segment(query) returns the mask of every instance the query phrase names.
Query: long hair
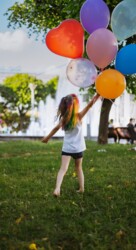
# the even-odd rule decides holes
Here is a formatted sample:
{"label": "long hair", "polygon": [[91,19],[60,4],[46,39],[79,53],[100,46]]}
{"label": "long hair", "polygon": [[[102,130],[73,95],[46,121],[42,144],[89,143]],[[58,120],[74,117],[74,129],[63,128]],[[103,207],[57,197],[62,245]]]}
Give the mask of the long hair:
{"label": "long hair", "polygon": [[78,115],[79,105],[79,101],[76,95],[75,94],[71,94],[64,97],[62,98],[58,108],[57,116],[60,120],[62,117],[62,128],[65,130],[69,130],[73,129],[76,125],[78,121]]}

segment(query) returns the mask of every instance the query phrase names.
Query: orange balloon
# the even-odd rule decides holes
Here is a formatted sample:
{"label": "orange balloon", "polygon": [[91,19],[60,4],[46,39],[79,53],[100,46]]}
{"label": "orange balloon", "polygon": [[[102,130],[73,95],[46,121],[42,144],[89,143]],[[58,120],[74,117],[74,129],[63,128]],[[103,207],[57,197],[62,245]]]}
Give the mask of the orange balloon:
{"label": "orange balloon", "polygon": [[70,58],[77,58],[82,57],[84,50],[84,31],[82,26],[81,25],[77,20],[73,19],[68,19],[64,21],[58,26],[59,27],[53,29],[48,32],[45,41],[47,46],[52,52],[61,56],[67,57]]}
{"label": "orange balloon", "polygon": [[124,75],[119,72],[119,71],[112,69],[107,69],[100,73],[96,79],[95,83],[96,89],[96,90],[103,98],[110,99],[114,99],[120,96],[123,92],[126,87],[126,81]]}

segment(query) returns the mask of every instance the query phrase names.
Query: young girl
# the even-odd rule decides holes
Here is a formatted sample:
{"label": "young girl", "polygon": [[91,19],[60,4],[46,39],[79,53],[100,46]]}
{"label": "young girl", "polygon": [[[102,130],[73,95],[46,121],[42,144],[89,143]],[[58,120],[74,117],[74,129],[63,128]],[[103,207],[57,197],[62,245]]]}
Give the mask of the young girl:
{"label": "young girl", "polygon": [[63,178],[66,173],[67,172],[71,157],[75,160],[75,168],[76,170],[79,183],[79,188],[78,192],[84,193],[84,176],[82,168],[83,152],[86,148],[85,141],[84,137],[82,133],[82,119],[85,115],[87,112],[97,100],[99,98],[99,94],[96,94],[93,98],[81,112],[79,112],[79,101],[76,95],[75,94],[71,94],[61,99],[58,110],[57,117],[59,117],[59,121],[58,123],[47,136],[42,139],[42,142],[47,143],[50,138],[61,128],[63,129],[65,133],[64,138],[62,150],[62,153],[61,166],[57,176],[56,185],[55,189],[53,194],[56,196],[60,196],[60,191]]}

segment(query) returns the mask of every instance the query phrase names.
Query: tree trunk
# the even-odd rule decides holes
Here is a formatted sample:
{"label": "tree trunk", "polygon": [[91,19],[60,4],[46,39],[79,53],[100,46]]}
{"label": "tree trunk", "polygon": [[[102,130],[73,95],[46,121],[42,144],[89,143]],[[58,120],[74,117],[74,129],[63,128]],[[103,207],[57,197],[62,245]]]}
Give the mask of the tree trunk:
{"label": "tree trunk", "polygon": [[112,105],[115,100],[104,99],[102,105],[100,116],[99,130],[98,141],[99,144],[107,144],[108,140],[108,127],[109,115]]}

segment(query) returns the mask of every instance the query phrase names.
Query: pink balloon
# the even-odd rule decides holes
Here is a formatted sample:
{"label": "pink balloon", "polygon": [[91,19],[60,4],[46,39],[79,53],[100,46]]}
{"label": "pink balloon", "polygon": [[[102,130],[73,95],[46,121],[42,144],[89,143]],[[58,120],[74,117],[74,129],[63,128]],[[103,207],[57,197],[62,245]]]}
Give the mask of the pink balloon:
{"label": "pink balloon", "polygon": [[115,57],[117,53],[118,49],[118,44],[117,40],[115,36],[111,31],[104,28],[100,28],[93,32],[89,37],[87,41],[86,47],[86,51],[89,58],[98,68],[103,69],[111,63]]}

